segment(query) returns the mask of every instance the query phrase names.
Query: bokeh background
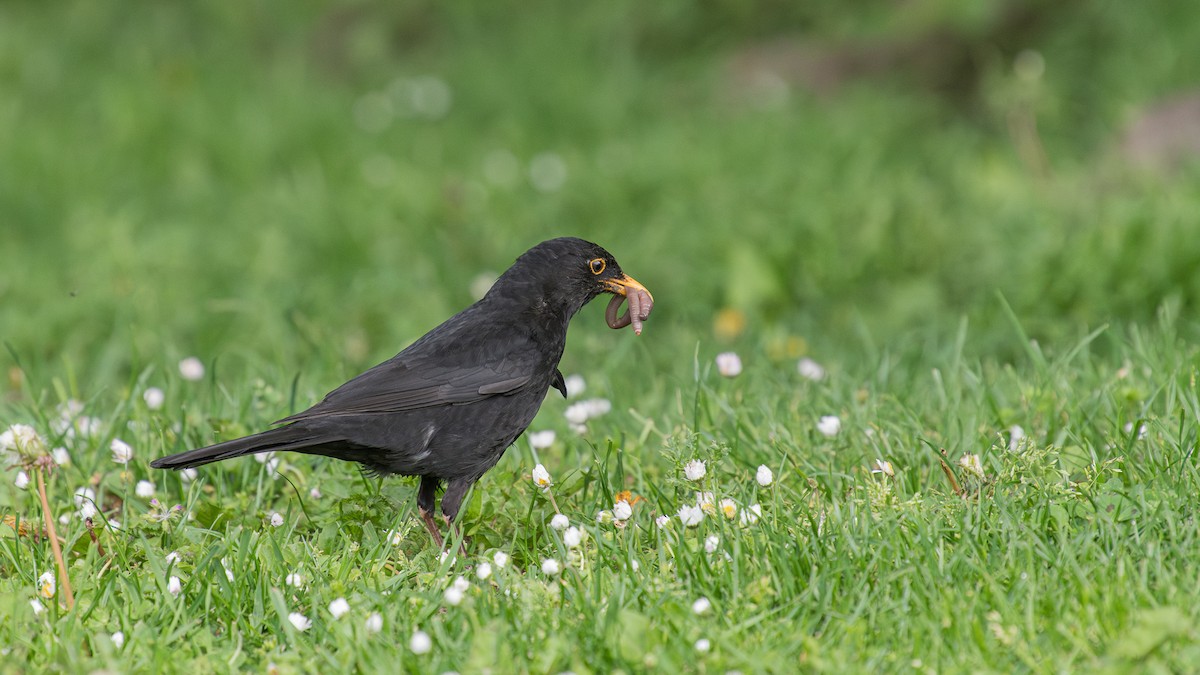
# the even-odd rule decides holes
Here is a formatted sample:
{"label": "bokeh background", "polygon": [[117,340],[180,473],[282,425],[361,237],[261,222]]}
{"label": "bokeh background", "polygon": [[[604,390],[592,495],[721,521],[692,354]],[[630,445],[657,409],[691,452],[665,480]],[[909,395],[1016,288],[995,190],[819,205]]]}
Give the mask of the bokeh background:
{"label": "bokeh background", "polygon": [[691,370],[679,354],[756,344],[763,359],[791,359],[807,351],[843,361],[867,344],[918,352],[929,337],[952,334],[966,316],[972,350],[999,355],[1018,348],[1005,303],[1032,337],[1053,342],[1105,323],[1148,322],[1161,307],[1187,318],[1200,298],[1200,8],[1194,1],[890,0],[803,3],[741,0],[576,3],[504,0],[496,2],[3,3],[0,11],[0,335],[7,346],[9,398],[25,387],[17,362],[44,387],[55,378],[85,397],[188,354],[285,381],[300,370],[317,391],[385,357],[472,300],[472,291],[538,240],[570,233],[602,243],[659,298],[655,318],[636,347],[604,330],[599,306],[587,309],[573,332],[566,368],[639,354],[638,368]]}

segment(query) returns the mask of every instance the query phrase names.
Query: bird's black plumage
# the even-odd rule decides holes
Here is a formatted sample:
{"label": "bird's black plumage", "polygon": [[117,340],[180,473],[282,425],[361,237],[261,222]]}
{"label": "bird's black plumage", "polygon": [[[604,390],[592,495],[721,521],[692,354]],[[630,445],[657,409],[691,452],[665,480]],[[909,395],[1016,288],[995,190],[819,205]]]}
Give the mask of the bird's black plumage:
{"label": "bird's black plumage", "polygon": [[560,238],[541,243],[520,256],[481,300],[442,323],[392,358],[348,381],[311,408],[279,421],[282,427],[152,461],[153,468],[181,469],[259,452],[288,451],[322,455],[358,462],[379,473],[421,476],[417,502],[426,525],[439,543],[442,539],[431,515],[438,486],[446,484],[441,506],[447,521],[454,521],[468,488],[498,461],[504,452],[529,426],[551,386],[566,394],[558,364],[564,351],[568,324],[579,309],[603,292],[625,295],[627,291],[646,292],[643,286],[624,274],[615,259],[601,247],[578,238]]}

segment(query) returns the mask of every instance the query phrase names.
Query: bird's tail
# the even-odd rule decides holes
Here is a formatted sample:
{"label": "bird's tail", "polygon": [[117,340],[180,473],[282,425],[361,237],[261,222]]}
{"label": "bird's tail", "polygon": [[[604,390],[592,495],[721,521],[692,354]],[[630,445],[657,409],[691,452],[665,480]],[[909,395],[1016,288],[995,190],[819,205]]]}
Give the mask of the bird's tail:
{"label": "bird's tail", "polygon": [[167,469],[184,469],[251,454],[274,451],[304,450],[320,443],[323,439],[319,434],[295,425],[279,428],[197,449],[191,450],[155,460],[151,464],[152,468]]}

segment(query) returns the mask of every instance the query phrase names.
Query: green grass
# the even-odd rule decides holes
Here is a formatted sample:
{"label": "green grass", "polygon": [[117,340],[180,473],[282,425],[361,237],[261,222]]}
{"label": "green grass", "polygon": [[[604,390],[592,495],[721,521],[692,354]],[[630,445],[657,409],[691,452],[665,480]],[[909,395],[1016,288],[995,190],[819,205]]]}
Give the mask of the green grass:
{"label": "green grass", "polygon": [[[132,13],[87,3],[0,8],[0,341],[0,428],[27,423],[72,458],[47,485],[78,605],[68,613],[60,595],[32,612],[38,576],[54,567],[49,544],[0,525],[0,663],[4,672],[342,671],[599,672],[1185,671],[1200,658],[1200,534],[1193,516],[1200,417],[1195,166],[1167,176],[1135,175],[1111,153],[1111,138],[1134,106],[1194,80],[1200,41],[1189,3],[1166,3],[1150,12],[1093,5],[1043,37],[1046,74],[1027,103],[1007,60],[985,54],[981,96],[964,105],[898,82],[860,83],[827,100],[796,92],[778,107],[745,106],[725,88],[724,53],[776,27],[734,1],[710,6],[618,4],[457,9],[433,3],[200,7],[145,5]],[[656,312],[642,336],[607,330],[596,305],[577,316],[562,367],[614,407],[577,436],[555,393],[531,428],[556,430],[556,444],[536,453],[521,439],[471,493],[462,521],[472,541],[468,560],[442,560],[415,516],[412,480],[371,478],[338,461],[281,454],[277,468],[247,458],[201,469],[195,481],[147,467],[155,457],[261,429],[401,348],[471,300],[470,285],[540,240],[569,233],[600,242],[656,294]],[[442,79],[453,95],[445,116],[400,113],[371,130],[370,110],[424,74]],[[897,30],[878,6],[859,19],[818,6],[787,15],[805,30],[827,36]],[[1004,120],[1016,106],[1033,105],[1053,171],[1042,177],[1022,163]],[[696,528],[654,522],[694,502],[698,489],[763,511],[754,525],[711,514]],[[548,524],[555,508],[528,476],[538,460],[555,476],[554,501],[586,537],[574,552]],[[2,515],[40,523],[37,491],[14,487],[15,467],[0,482]],[[527,178],[531,162],[553,152],[568,170],[561,188],[542,192]],[[626,527],[596,520],[622,489],[641,497]],[[68,400],[80,402],[97,432],[65,438],[60,420]],[[72,496],[86,484],[103,513],[92,540]],[[737,351],[746,367],[736,379],[717,375],[715,354]],[[800,377],[795,360],[807,354],[829,369],[821,382]],[[208,367],[202,381],[183,380],[177,362],[194,354]],[[471,582],[461,605],[449,605],[443,593],[460,574]],[[117,437],[133,446],[133,461],[115,465],[108,446]],[[474,573],[499,550],[510,562],[483,581]],[[703,483],[687,481],[682,465],[695,458],[708,462]],[[736,335],[715,329],[730,309],[747,323]],[[151,386],[165,391],[165,406],[151,411],[142,397]],[[408,649],[415,629],[433,638],[427,655]],[[836,437],[816,430],[823,414],[842,419]],[[135,492],[140,480],[152,481],[160,508]],[[958,464],[969,454],[981,456],[982,478]],[[759,464],[774,470],[772,486],[754,482]],[[558,577],[540,571],[549,557],[565,562]],[[872,473],[877,458],[893,463],[895,477]],[[352,609],[338,620],[327,609],[339,597]],[[301,632],[286,617],[296,611],[313,621]],[[365,629],[370,613],[383,617],[379,634]]]}

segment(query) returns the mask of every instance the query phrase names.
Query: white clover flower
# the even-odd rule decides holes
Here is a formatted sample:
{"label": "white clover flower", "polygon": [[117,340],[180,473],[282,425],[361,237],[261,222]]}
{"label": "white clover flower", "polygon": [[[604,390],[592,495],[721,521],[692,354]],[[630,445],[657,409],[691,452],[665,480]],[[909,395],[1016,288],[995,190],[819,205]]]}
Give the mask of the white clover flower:
{"label": "white clover flower", "polygon": [[724,352],[717,355],[715,360],[719,374],[725,377],[732,378],[738,376],[742,371],[742,363],[740,357],[734,352]]}
{"label": "white clover flower", "polygon": [[554,576],[559,574],[561,570],[560,562],[553,558],[548,558],[543,561],[541,567],[542,573],[548,576]]}
{"label": "white clover flower", "polygon": [[632,508],[627,500],[620,500],[615,503],[612,512],[614,520],[619,521],[623,521],[629,519],[632,515]]}
{"label": "white clover flower", "polygon": [[121,649],[125,642],[125,637],[123,632],[117,631],[110,636],[110,640],[117,649]]}
{"label": "white clover flower", "polygon": [[705,540],[704,547],[707,553],[714,553],[718,549],[720,541],[719,536],[714,534],[708,536]]}
{"label": "white clover flower", "polygon": [[322,494],[318,487],[314,487],[310,489],[309,495],[312,500],[318,500],[322,498]]}
{"label": "white clover flower", "polygon": [[569,424],[573,426],[580,426],[585,424],[588,419],[587,407],[581,403],[575,403],[566,408],[564,415]]}
{"label": "white clover flower", "polygon": [[98,513],[97,509],[93,502],[84,502],[79,508],[78,515],[81,520],[86,520],[95,517]]}
{"label": "white clover flower", "polygon": [[68,465],[71,461],[70,456],[66,448],[60,447],[56,447],[51,452],[51,456],[53,460],[57,465],[62,466]]}
{"label": "white clover flower", "polygon": [[130,461],[133,455],[133,450],[130,445],[119,439],[115,438],[110,442],[110,449],[112,456],[112,461],[119,464],[125,465]]}
{"label": "white clover flower", "polygon": [[88,502],[95,502],[96,494],[92,488],[84,486],[76,489],[73,499],[76,506],[79,507]]}
{"label": "white clover flower", "polygon": [[148,409],[153,410],[157,410],[161,408],[165,401],[165,394],[162,389],[155,387],[150,387],[145,390],[143,394],[143,400]]}
{"label": "white clover flower", "polygon": [[165,556],[164,561],[168,567],[179,562],[181,558],[177,551],[172,551]]}
{"label": "white clover flower", "polygon": [[579,546],[582,540],[582,533],[580,529],[572,526],[566,529],[563,534],[563,543],[569,548],[575,548]]}
{"label": "white clover flower", "polygon": [[704,478],[706,474],[706,466],[704,461],[697,459],[693,459],[686,463],[684,467],[685,479],[692,481],[698,481]]}
{"label": "white clover flower", "polygon": [[1008,449],[1011,451],[1015,451],[1018,449],[1019,445],[1026,435],[1024,429],[1018,425],[1013,425],[1010,429],[1010,439]]}
{"label": "white clover flower", "polygon": [[194,381],[200,380],[204,377],[205,371],[205,367],[202,361],[196,357],[190,356],[180,361],[178,365],[180,374],[185,380]]}
{"label": "white clover flower", "polygon": [[556,439],[556,434],[554,430],[542,430],[544,431],[533,432],[528,435],[529,442],[532,448],[537,449],[544,449],[550,447]]}
{"label": "white clover flower", "polygon": [[23,470],[19,470],[15,478],[14,483],[17,488],[23,490],[27,488],[30,482],[30,476]]}
{"label": "white clover flower", "polygon": [[806,357],[799,360],[797,364],[797,371],[803,377],[812,381],[821,381],[826,375],[826,371],[819,363],[812,359]]}
{"label": "white clover flower", "polygon": [[377,633],[381,631],[383,626],[383,618],[379,613],[375,612],[370,614],[365,621],[365,628],[368,633]]}
{"label": "white clover flower", "polygon": [[703,615],[707,613],[711,610],[711,601],[706,597],[701,597],[692,603],[692,612],[697,615]]}
{"label": "white clover flower", "polygon": [[168,580],[168,592],[177,597],[182,592],[182,585],[178,576],[170,576]]}
{"label": "white clover flower", "polygon": [[879,457],[875,462],[876,468],[871,470],[871,473],[879,473],[884,474],[890,477],[894,477],[895,473],[893,465],[890,461],[886,461]]}
{"label": "white clover flower", "polygon": [[585,411],[587,419],[601,416],[609,413],[612,409],[612,404],[608,399],[600,398],[594,398],[582,401],[575,405],[581,405]]}
{"label": "white clover flower", "polygon": [[506,566],[509,560],[508,554],[502,551],[497,551],[493,557],[493,561],[497,568],[502,568]]}
{"label": "white clover flower", "polygon": [[818,431],[829,438],[835,436],[841,431],[841,421],[839,417],[835,415],[827,415],[821,417],[817,424]]}
{"label": "white clover flower", "polygon": [[532,472],[531,477],[535,485],[544,491],[549,489],[553,484],[550,474],[543,465],[539,463],[535,467]]}
{"label": "white clover flower", "polygon": [[56,593],[56,580],[53,572],[44,572],[38,579],[37,585],[38,593],[41,597],[48,599],[54,597]]}
{"label": "white clover flower", "polygon": [[454,585],[444,590],[443,598],[446,604],[450,606],[458,606],[464,600],[464,592]]}
{"label": "white clover flower", "polygon": [[194,481],[198,476],[198,470],[194,468],[187,468],[180,471],[180,476],[183,482],[188,483]]}
{"label": "white clover flower", "polygon": [[725,498],[719,501],[718,506],[719,510],[726,518],[731,520],[736,517],[738,510],[736,503],[733,499]]}
{"label": "white clover flower", "polygon": [[984,469],[982,464],[981,457],[977,454],[968,453],[963,455],[959,461],[959,465],[978,476],[982,477],[984,474]]}
{"label": "white clover flower", "polygon": [[276,527],[281,527],[284,523],[284,518],[280,513],[276,512],[272,512],[270,516],[270,521],[271,526]]}
{"label": "white clover flower", "polygon": [[33,611],[35,616],[41,614],[45,611],[45,607],[37,598],[30,600],[30,605]]}
{"label": "white clover flower", "polygon": [[570,526],[570,521],[568,517],[560,513],[553,516],[550,522],[552,529],[560,531],[565,529]]}
{"label": "white clover flower", "polygon": [[339,619],[344,615],[350,611],[350,606],[347,600],[342,597],[338,597],[329,604],[328,610],[334,619]]}
{"label": "white clover flower", "polygon": [[567,397],[569,398],[577,396],[583,393],[586,389],[586,382],[582,375],[575,374],[564,377],[564,384],[567,391]]}
{"label": "white clover flower", "polygon": [[772,470],[767,465],[760,465],[756,472],[755,478],[758,484],[763,487],[768,487],[773,483],[774,477]]}
{"label": "white clover flower", "polygon": [[705,638],[699,638],[694,644],[694,648],[697,652],[701,653],[705,653],[709,652],[711,648],[711,641]]}
{"label": "white clover flower", "polygon": [[486,580],[492,575],[492,566],[487,562],[480,562],[476,568],[476,575],[479,580]]}
{"label": "white clover flower", "polygon": [[302,574],[298,572],[293,572],[286,575],[285,580],[285,584],[296,588],[303,588],[304,586],[305,580]]}
{"label": "white clover flower", "polygon": [[742,525],[751,525],[756,523],[761,516],[762,512],[762,507],[758,504],[752,504],[742,511],[741,514],[740,521]]}
{"label": "white clover flower", "polygon": [[452,582],[451,587],[455,588],[465,593],[466,591],[470,589],[470,582],[463,576],[459,576]]}
{"label": "white clover flower", "polygon": [[312,624],[311,620],[302,613],[294,612],[288,614],[288,619],[295,629],[303,632],[311,628]]}
{"label": "white clover flower", "polygon": [[703,521],[705,514],[699,506],[685,505],[679,509],[678,516],[683,525],[689,527],[694,527]]}
{"label": "white clover flower", "polygon": [[656,525],[660,528],[664,528],[670,521],[670,517],[665,515],[659,515],[655,520]]}
{"label": "white clover flower", "polygon": [[147,480],[139,480],[135,487],[135,494],[140,497],[145,498],[150,498],[154,496],[155,492],[155,487],[153,483]]}
{"label": "white clover flower", "polygon": [[432,639],[428,634],[420,630],[415,630],[410,640],[409,647],[414,654],[423,655],[431,651],[432,647]]}

